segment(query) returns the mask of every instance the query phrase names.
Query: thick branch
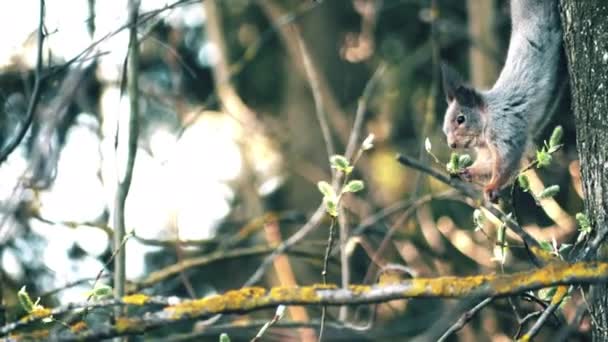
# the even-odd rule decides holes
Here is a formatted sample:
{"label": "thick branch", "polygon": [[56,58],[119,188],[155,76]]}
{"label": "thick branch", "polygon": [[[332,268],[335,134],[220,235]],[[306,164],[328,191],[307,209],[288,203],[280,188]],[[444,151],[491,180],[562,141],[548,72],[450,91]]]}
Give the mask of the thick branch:
{"label": "thick branch", "polygon": [[[482,298],[506,296],[557,285],[583,284],[605,282],[608,278],[608,262],[582,262],[573,264],[553,263],[539,269],[507,275],[490,275],[459,277],[418,278],[408,279],[396,284],[370,286],[366,285],[353,285],[346,289],[341,289],[334,285],[322,286],[318,285],[299,287],[277,287],[267,290],[258,287],[244,288],[227,292],[221,295],[214,295],[194,300],[181,300],[175,297],[169,298],[156,297],[150,299],[142,295],[135,295],[118,300],[110,300],[101,302],[73,304],[65,307],[50,310],[48,314],[58,315],[80,307],[99,307],[117,305],[140,305],[175,303],[166,307],[162,310],[132,317],[119,317],[114,325],[100,325],[84,329],[76,333],[67,329],[52,337],[65,340],[95,340],[117,336],[138,334],[182,320],[202,318],[223,313],[242,313],[282,305],[353,305],[384,302],[397,299],[420,298]],[[17,323],[12,323],[0,328],[0,337],[14,331],[17,328],[44,318],[49,315],[38,315],[29,319],[23,319]]]}

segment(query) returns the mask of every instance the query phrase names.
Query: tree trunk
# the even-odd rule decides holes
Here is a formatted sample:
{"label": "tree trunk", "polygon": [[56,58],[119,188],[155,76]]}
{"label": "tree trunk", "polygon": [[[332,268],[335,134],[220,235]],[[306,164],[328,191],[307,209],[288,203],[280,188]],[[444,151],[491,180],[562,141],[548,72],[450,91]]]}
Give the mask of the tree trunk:
{"label": "tree trunk", "polygon": [[[608,0],[561,0],[561,12],[566,54],[567,55],[576,124],[577,143],[583,180],[586,212],[592,224],[596,235],[603,235],[608,228],[608,66]],[[603,285],[594,287],[594,298],[592,302],[592,312],[595,318],[592,334],[594,341],[608,341],[608,287]],[[595,253],[595,257],[605,259],[608,255],[605,242]]]}
{"label": "tree trunk", "polygon": [[474,86],[482,88],[490,88],[496,80],[499,69],[495,58],[497,49],[497,38],[495,30],[495,0],[467,0],[468,28],[471,41],[469,51],[470,75],[471,82]]}

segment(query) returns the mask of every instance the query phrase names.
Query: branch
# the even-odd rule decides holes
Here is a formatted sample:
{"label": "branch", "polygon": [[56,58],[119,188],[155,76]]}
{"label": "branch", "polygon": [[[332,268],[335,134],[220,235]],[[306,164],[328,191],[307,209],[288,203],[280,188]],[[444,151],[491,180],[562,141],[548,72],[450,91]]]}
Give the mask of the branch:
{"label": "branch", "polygon": [[516,222],[506,215],[484,198],[477,189],[473,188],[473,186],[455,177],[450,177],[445,174],[425,165],[414,159],[404,155],[398,154],[396,158],[402,164],[423,172],[463,193],[464,195],[473,199],[482,199],[481,205],[493,215],[505,223],[508,228],[521,238],[528,248],[534,258],[533,260],[537,266],[543,265],[552,260],[556,260],[554,256],[542,249],[539,243]]}
{"label": "branch", "polygon": [[[138,85],[139,73],[139,46],[137,34],[137,29],[139,5],[139,0],[129,0],[129,45],[127,65],[127,78],[130,108],[129,118],[126,128],[121,126],[118,119],[119,130],[123,128],[128,131],[128,139],[126,143],[126,152],[127,154],[123,174],[117,174],[117,187],[115,196],[114,211],[114,247],[116,255],[114,262],[114,288],[116,297],[122,297],[125,293],[126,268],[125,247],[124,241],[125,237],[125,205],[130,187],[137,150],[138,134],[139,98],[139,89]],[[120,310],[115,313],[120,316]]]}
{"label": "branch", "polygon": [[478,312],[493,301],[494,297],[488,297],[479,303],[471,309],[462,314],[458,321],[454,324],[439,338],[438,342],[446,341],[448,337],[455,333],[464,327],[475,315]]}
{"label": "branch", "polygon": [[37,56],[35,70],[35,79],[33,89],[26,113],[24,122],[19,127],[13,138],[0,153],[0,164],[4,162],[9,156],[19,145],[25,136],[33,121],[38,103],[40,98],[41,84],[44,78],[42,74],[43,52],[43,45],[45,37],[44,32],[45,4],[45,0],[40,0],[39,11],[39,19],[37,35]]}
{"label": "branch", "polygon": [[458,277],[419,278],[407,279],[397,284],[377,285],[352,285],[347,289],[341,289],[334,285],[323,286],[319,285],[296,287],[277,287],[267,290],[257,287],[244,288],[193,300],[183,300],[176,297],[147,297],[141,294],[124,297],[119,300],[109,300],[92,303],[77,303],[50,310],[44,315],[29,316],[17,322],[8,324],[0,329],[0,337],[10,333],[16,329],[39,321],[52,315],[59,315],[78,308],[89,307],[106,307],[120,305],[168,305],[162,310],[132,317],[118,317],[114,325],[102,324],[84,328],[76,333],[67,329],[59,332],[52,339],[73,340],[95,340],[117,336],[139,334],[183,320],[197,319],[225,313],[242,313],[284,305],[353,305],[386,302],[397,299],[420,298],[482,298],[506,296],[557,285],[586,284],[604,282],[608,279],[608,262],[583,262],[572,264],[552,263],[542,268],[508,275],[489,275]]}
{"label": "branch", "polygon": [[[152,286],[172,277],[176,277],[179,273],[195,267],[202,267],[218,261],[222,261],[241,258],[249,258],[266,254],[275,251],[275,247],[267,246],[254,246],[256,247],[241,248],[226,250],[221,250],[210,254],[192,258],[184,259],[178,264],[173,264],[167,267],[149,274],[145,279],[136,282],[131,286],[127,286],[127,292],[132,293]],[[304,256],[313,256],[314,254],[311,249],[293,250],[290,254]]]}

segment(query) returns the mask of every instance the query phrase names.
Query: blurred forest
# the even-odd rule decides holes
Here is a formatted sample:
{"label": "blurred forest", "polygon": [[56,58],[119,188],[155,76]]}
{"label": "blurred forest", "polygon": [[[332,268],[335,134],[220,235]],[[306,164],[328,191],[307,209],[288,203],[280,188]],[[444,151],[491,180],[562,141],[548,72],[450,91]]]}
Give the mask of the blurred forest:
{"label": "blurred forest", "polygon": [[[448,62],[476,86],[491,87],[506,56],[510,31],[509,7],[507,0],[183,0],[179,1],[141,0],[137,19],[138,73],[129,73],[129,8],[126,1],[20,1],[0,4],[0,27],[5,34],[0,39],[0,236],[1,326],[28,314],[17,298],[24,285],[32,299],[49,308],[90,300],[104,284],[114,289],[116,258],[125,253],[124,293],[199,298],[248,285],[266,287],[320,284],[331,219],[325,212],[317,182],[340,180],[328,159],[333,155],[360,156],[350,177],[364,181],[364,190],[344,196],[328,265],[327,282],[340,285],[377,283],[382,277],[433,277],[515,272],[532,268],[526,250],[517,236],[507,233],[508,249],[498,245],[500,225],[489,221],[481,228],[473,222],[474,201],[420,171],[400,165],[394,157],[399,152],[443,172],[451,154],[440,126],[446,106],[440,80],[440,61]],[[563,148],[553,155],[552,167],[527,172],[534,193],[548,185],[560,185],[559,194],[539,202],[517,187],[513,193],[514,215],[528,233],[551,246],[575,243],[578,232],[574,215],[583,209],[580,171],[577,160],[574,123],[567,89],[555,104],[551,121],[534,139],[540,146],[558,124],[564,128]],[[326,341],[410,341],[447,320],[446,330],[468,307],[456,300],[414,299],[328,309],[323,335]],[[551,297],[539,290],[526,295],[493,300],[447,341],[509,341],[530,327]],[[274,308],[215,317],[210,321],[188,320],[143,332],[135,339],[217,341],[220,333],[227,333],[233,341],[250,340],[275,314]],[[263,341],[314,341],[319,335],[321,306],[289,306],[284,317],[263,334]],[[575,291],[538,333],[537,341],[545,341],[585,303]],[[112,312],[104,307],[84,315],[88,325],[106,324]],[[53,333],[77,321],[72,315],[31,329],[49,326]],[[584,341],[589,328],[588,316],[569,338]],[[123,217],[126,236],[116,241],[116,217]],[[129,157],[134,157],[131,182],[116,182],[120,175],[129,174]],[[134,106],[131,92],[138,87],[138,118],[130,117]],[[373,149],[361,151],[361,143],[370,134],[374,134]],[[44,4],[44,24],[38,33],[40,4]],[[424,149],[427,138],[440,164]],[[135,307],[128,314],[143,317],[145,309]],[[123,209],[119,203],[120,193],[127,197]],[[135,149],[126,142],[136,136]]]}

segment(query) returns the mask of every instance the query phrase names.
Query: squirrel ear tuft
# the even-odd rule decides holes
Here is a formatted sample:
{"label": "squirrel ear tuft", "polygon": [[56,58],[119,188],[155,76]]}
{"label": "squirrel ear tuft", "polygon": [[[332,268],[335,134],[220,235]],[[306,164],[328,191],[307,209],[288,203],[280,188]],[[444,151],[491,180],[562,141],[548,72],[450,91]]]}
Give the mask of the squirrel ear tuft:
{"label": "squirrel ear tuft", "polygon": [[443,87],[447,102],[449,103],[453,101],[456,97],[456,93],[457,89],[463,86],[463,82],[461,76],[451,67],[445,63],[441,63],[441,67],[442,79]]}
{"label": "squirrel ear tuft", "polygon": [[466,85],[463,81],[459,73],[445,63],[441,63],[441,69],[443,82],[443,86],[447,101],[449,103],[455,100],[460,104],[467,107],[475,107],[483,105],[483,100],[480,94],[474,89]]}
{"label": "squirrel ear tuft", "polygon": [[455,94],[455,98],[458,103],[463,106],[468,107],[482,107],[484,104],[483,99],[480,93],[474,89],[470,87],[463,85],[456,89]]}

